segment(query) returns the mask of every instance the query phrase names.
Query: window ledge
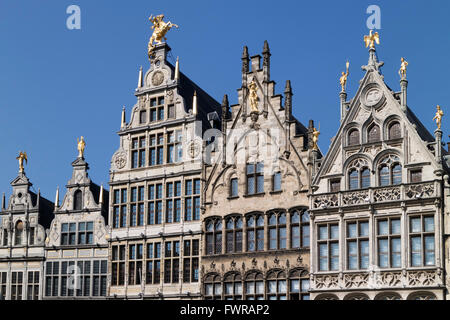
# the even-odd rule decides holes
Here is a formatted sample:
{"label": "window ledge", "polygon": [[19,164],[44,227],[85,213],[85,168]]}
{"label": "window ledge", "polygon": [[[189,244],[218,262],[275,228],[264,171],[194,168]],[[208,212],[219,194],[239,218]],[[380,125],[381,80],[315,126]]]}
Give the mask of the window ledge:
{"label": "window ledge", "polygon": [[275,190],[277,191],[272,191],[268,193],[272,195],[279,194],[283,193],[283,190]]}
{"label": "window ledge", "polygon": [[228,200],[232,200],[240,198],[240,196],[231,196],[227,197]]}
{"label": "window ledge", "polygon": [[261,192],[261,193],[248,194],[244,194],[243,197],[246,198],[256,196],[261,196],[259,197],[267,195],[266,194],[265,192]]}

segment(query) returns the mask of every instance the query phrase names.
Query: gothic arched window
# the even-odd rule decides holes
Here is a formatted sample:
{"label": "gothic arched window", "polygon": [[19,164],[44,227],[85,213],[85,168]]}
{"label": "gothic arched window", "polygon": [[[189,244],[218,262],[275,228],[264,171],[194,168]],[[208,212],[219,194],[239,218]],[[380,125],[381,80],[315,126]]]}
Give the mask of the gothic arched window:
{"label": "gothic arched window", "polygon": [[248,216],[247,217],[247,251],[264,251],[264,217],[260,214],[253,214]]}
{"label": "gothic arched window", "polygon": [[222,223],[220,219],[211,219],[206,221],[206,255],[217,254],[222,254]]}
{"label": "gothic arched window", "polygon": [[401,128],[399,122],[395,122],[397,121],[394,122],[389,125],[388,133],[389,131],[389,139],[394,139],[401,138]]}
{"label": "gothic arched window", "polygon": [[231,274],[226,275],[224,279],[224,299],[227,300],[242,300],[242,281],[241,276],[237,273],[229,273]]}
{"label": "gothic arched window", "polygon": [[243,230],[243,222],[241,217],[237,216],[238,217],[231,217],[226,220],[226,253],[237,252],[242,252]]}
{"label": "gothic arched window", "polygon": [[74,194],[74,210],[82,210],[82,191],[80,190],[76,190]]}
{"label": "gothic arched window", "polygon": [[379,185],[382,186],[393,185],[397,185],[402,183],[402,168],[399,157],[395,155],[388,155],[381,160],[378,165],[378,171]]}
{"label": "gothic arched window", "polygon": [[267,279],[267,300],[287,300],[287,282],[285,273],[282,271],[269,271]]}
{"label": "gothic arched window", "polygon": [[348,167],[348,188],[351,190],[359,189],[363,188],[367,188],[371,186],[371,173],[368,167],[368,163],[365,159],[356,159],[351,162]]}
{"label": "gothic arched window", "polygon": [[360,143],[360,137],[358,129],[351,129],[348,135],[348,145],[356,145]]}
{"label": "gothic arched window", "polygon": [[380,129],[378,125],[374,124],[373,124],[369,127],[368,132],[368,141],[369,143],[374,142],[380,141]]}
{"label": "gothic arched window", "polygon": [[264,282],[262,273],[256,271],[254,272],[249,273],[245,279],[245,299],[248,300],[263,300],[264,298]]}
{"label": "gothic arched window", "polygon": [[310,296],[309,292],[310,288],[310,279],[307,271],[297,269],[290,272],[289,277],[289,300],[310,300]]}
{"label": "gothic arched window", "polygon": [[204,290],[205,300],[220,300],[222,296],[222,286],[221,282],[220,277],[219,275],[212,274],[206,276],[204,282]]}
{"label": "gothic arched window", "polygon": [[287,243],[286,217],[286,213],[273,213],[269,215],[269,249],[271,250],[282,249],[286,249]]}

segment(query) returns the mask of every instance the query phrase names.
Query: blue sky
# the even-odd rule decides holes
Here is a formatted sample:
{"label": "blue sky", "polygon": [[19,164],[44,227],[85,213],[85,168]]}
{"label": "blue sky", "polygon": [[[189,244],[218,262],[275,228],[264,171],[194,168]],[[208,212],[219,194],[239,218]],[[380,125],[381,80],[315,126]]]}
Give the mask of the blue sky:
{"label": "blue sky", "polygon": [[[219,101],[226,92],[232,105],[237,102],[236,88],[240,87],[242,46],[248,45],[250,55],[261,54],[264,40],[268,40],[272,52],[271,77],[277,82],[276,91],[282,94],[286,79],[291,79],[294,94],[293,101],[294,115],[307,126],[309,118],[321,123],[320,147],[325,153],[339,126],[339,74],[345,69],[345,60],[350,59],[350,73],[347,89],[350,99],[356,91],[363,74],[360,66],[367,63],[368,53],[361,39],[368,33],[366,8],[373,3],[381,7],[381,44],[377,50],[379,58],[386,63],[382,70],[388,86],[399,92],[399,57],[406,57],[409,63],[408,76],[408,103],[429,130],[435,130],[433,119],[436,104],[441,104],[447,114],[442,125],[446,143],[450,121],[449,59],[450,45],[450,4],[449,0],[415,1],[372,1],[357,0],[335,1],[219,1],[215,0],[167,1],[131,0],[127,1],[85,0],[0,0],[0,6],[0,169],[0,192],[10,193],[10,183],[17,175],[18,167],[15,158],[20,150],[25,150],[30,157],[26,171],[36,190],[40,188],[43,195],[53,201],[56,186],[64,187],[72,174],[71,162],[77,157],[76,138],[83,135],[87,141],[86,158],[90,165],[90,177],[97,183],[107,184],[111,157],[120,144],[116,133],[119,128],[122,105],[126,105],[128,115],[135,102],[134,91],[137,85],[139,65],[148,70],[149,64],[146,54],[148,40],[151,34],[148,18],[150,14],[164,13],[169,20],[180,25],[180,29],[169,31],[168,40],[174,57],[180,56],[181,70]],[[81,7],[81,30],[66,29],[67,7],[73,4]]]}

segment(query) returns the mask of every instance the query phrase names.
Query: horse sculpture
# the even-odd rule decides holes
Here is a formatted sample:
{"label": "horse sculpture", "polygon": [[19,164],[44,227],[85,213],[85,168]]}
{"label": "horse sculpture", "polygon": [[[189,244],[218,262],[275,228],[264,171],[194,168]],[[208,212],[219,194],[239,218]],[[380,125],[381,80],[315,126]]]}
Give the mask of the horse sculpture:
{"label": "horse sculpture", "polygon": [[165,36],[168,31],[173,27],[179,28],[179,26],[170,22],[171,21],[165,22],[163,21],[164,15],[162,14],[153,18],[152,14],[149,19],[153,24],[152,29],[153,29],[153,33],[149,41],[148,48],[148,53],[150,60],[153,56],[153,51],[155,47],[156,44],[161,44],[163,39],[166,40],[168,39]]}

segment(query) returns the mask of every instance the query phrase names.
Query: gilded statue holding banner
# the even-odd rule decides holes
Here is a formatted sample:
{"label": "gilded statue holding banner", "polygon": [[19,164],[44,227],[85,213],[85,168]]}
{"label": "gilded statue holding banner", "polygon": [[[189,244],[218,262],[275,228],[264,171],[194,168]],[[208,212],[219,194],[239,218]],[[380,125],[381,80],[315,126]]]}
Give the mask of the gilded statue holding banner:
{"label": "gilded statue holding banner", "polygon": [[249,96],[251,108],[251,112],[254,113],[254,112],[257,113],[259,112],[258,107],[259,98],[257,94],[257,92],[258,88],[256,83],[255,80],[251,80],[253,81],[249,84]]}
{"label": "gilded statue holding banner", "polygon": [[170,22],[171,21],[165,22],[163,20],[164,16],[165,15],[161,14],[155,17],[154,18],[152,14],[149,19],[152,23],[152,27],[153,33],[149,41],[148,46],[148,53],[149,59],[151,59],[153,55],[153,51],[155,47],[156,44],[161,44],[163,39],[166,40],[168,39],[165,36],[168,31],[173,27],[179,28],[179,26]]}
{"label": "gilded statue holding banner", "polygon": [[347,60],[346,65],[346,72],[342,72],[342,74],[340,78],[340,83],[342,90],[342,92],[346,92],[345,91],[347,80],[349,73],[349,63]]}
{"label": "gilded statue holding banner", "polygon": [[16,158],[19,162],[19,171],[20,173],[24,173],[24,159],[27,164],[28,159],[27,158],[27,153],[25,152],[20,151],[19,156]]}
{"label": "gilded statue holding banner", "polygon": [[81,139],[77,138],[77,147],[79,154],[78,153],[78,158],[84,158],[84,153],[86,144],[83,136],[81,136]]}
{"label": "gilded statue holding banner", "polygon": [[442,111],[440,106],[438,104],[437,109],[437,111],[433,120],[436,120],[436,125],[437,123],[438,130],[441,130],[441,124],[443,115],[444,117],[444,112]]}

